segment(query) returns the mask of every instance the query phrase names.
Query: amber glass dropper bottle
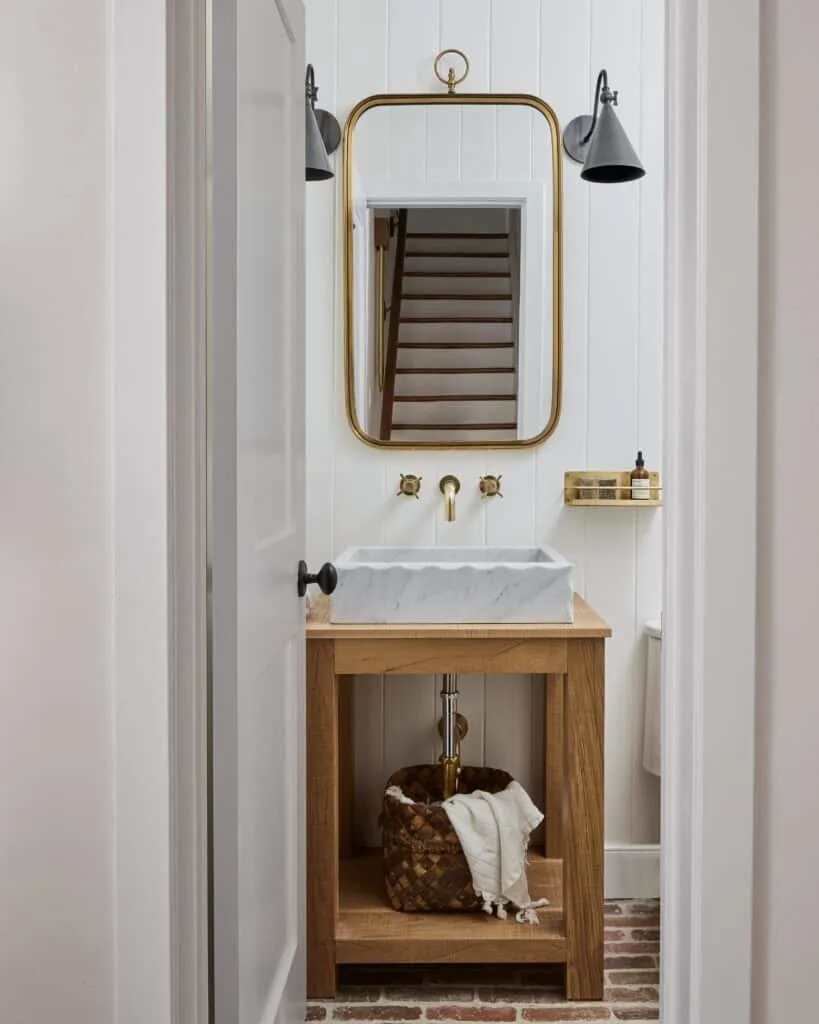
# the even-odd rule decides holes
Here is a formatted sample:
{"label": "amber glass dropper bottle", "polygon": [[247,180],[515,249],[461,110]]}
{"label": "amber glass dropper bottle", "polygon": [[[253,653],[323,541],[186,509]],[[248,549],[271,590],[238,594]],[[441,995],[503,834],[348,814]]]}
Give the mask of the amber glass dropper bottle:
{"label": "amber glass dropper bottle", "polygon": [[650,499],[650,474],[645,465],[642,451],[638,451],[635,466],[631,473],[631,498],[637,500],[646,500]]}

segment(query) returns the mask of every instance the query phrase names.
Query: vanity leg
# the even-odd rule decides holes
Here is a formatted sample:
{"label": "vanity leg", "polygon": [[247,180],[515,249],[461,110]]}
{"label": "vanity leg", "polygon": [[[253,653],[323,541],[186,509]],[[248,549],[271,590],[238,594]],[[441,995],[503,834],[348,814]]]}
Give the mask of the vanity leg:
{"label": "vanity leg", "polygon": [[563,775],[564,759],[564,675],[546,675],[544,703],[545,709],[545,851],[548,858],[559,859],[563,858],[563,805],[564,783]]}
{"label": "vanity leg", "polygon": [[566,995],[569,1000],[600,1000],[603,996],[603,938],[604,904],[603,873],[604,839],[604,641],[600,639],[577,640],[568,645],[568,670],[564,693],[565,780],[566,790],[564,825],[564,911],[567,945]]}
{"label": "vanity leg", "polygon": [[308,858],[307,885],[307,997],[312,998],[334,998],[336,990],[335,938],[339,909],[339,826],[337,777],[339,764],[338,702],[334,660],[334,643],[326,640],[310,640],[307,644],[306,700],[307,724],[307,854]]}
{"label": "vanity leg", "polygon": [[354,840],[354,687],[355,676],[337,676],[338,698],[339,757],[339,851],[342,858],[352,857]]}

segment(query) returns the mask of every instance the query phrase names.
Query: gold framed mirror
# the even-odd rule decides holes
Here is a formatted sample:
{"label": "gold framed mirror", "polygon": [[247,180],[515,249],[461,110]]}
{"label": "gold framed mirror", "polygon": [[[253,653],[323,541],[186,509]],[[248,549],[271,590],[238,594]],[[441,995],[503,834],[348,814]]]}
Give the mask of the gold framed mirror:
{"label": "gold framed mirror", "polygon": [[[563,348],[562,325],[562,184],[558,121],[552,108],[538,97],[524,94],[449,93],[436,94],[377,94],[361,100],[350,113],[343,136],[345,385],[348,421],[357,437],[371,446],[399,448],[517,448],[541,444],[557,429],[561,409]],[[452,70],[447,81],[451,91],[457,83]]]}

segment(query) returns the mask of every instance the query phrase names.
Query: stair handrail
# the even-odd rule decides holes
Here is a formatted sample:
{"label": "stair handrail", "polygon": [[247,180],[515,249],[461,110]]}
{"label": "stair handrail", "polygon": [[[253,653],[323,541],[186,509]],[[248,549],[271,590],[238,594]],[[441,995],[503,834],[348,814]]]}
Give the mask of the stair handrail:
{"label": "stair handrail", "polygon": [[396,252],[393,274],[389,329],[385,364],[384,385],[382,400],[380,440],[390,440],[392,429],[399,335],[406,249],[408,212],[407,208],[401,208],[398,213],[397,239]]}

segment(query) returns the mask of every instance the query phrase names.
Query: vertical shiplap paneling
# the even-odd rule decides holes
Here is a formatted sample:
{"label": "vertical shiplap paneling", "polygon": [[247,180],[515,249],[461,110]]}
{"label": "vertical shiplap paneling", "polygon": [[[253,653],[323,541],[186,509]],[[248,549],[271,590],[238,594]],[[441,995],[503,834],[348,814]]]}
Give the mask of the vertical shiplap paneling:
{"label": "vertical shiplap paneling", "polygon": [[[501,93],[538,93],[539,81],[539,0],[492,0],[491,35],[491,91]],[[533,130],[538,123],[528,109],[516,107],[500,108],[497,115],[498,177],[507,180],[528,180],[532,173],[532,150]]]}
{"label": "vertical shiplap paneling", "polygon": [[355,769],[355,843],[360,846],[378,845],[380,838],[377,820],[387,774],[384,761],[385,725],[384,690],[383,679],[378,676],[358,676],[355,684],[354,717]]}
{"label": "vertical shiplap paneling", "polygon": [[[491,78],[490,21],[490,3],[486,0],[470,3],[466,0],[441,0],[442,22],[446,29],[446,39],[457,31],[462,42],[445,42],[444,46],[453,46],[465,51],[470,60],[469,79],[460,87],[462,91],[489,91]],[[496,117],[494,108],[472,107],[467,106],[461,110],[461,156],[460,177],[463,182],[491,181],[495,179],[497,171]]]}
{"label": "vertical shiplap paneling", "polygon": [[539,81],[538,69],[539,61],[539,16],[540,0],[492,0],[491,23],[491,92],[537,93]]}
{"label": "vertical shiplap paneling", "polygon": [[438,694],[440,687],[432,676],[392,675],[384,678],[384,778],[399,768],[410,765],[433,762],[440,754],[437,727],[439,712]]}
{"label": "vertical shiplap paneling", "polygon": [[[590,188],[589,295],[595,297],[590,306],[588,384],[588,462],[595,467],[628,467],[633,461],[637,437],[637,369],[640,254],[639,183],[625,183],[610,189]],[[606,833],[609,840],[627,842],[631,836],[635,745],[640,743],[644,679],[640,679],[634,589],[636,581],[635,542],[637,512],[615,511],[612,515],[595,517],[592,530],[587,521],[586,550],[586,596],[609,620],[614,631],[607,653],[607,810]],[[639,149],[642,21],[642,0],[625,0],[615,8],[604,0],[592,0],[591,65],[593,73],[606,66],[612,87],[620,91],[621,103],[617,113],[635,144]]]}
{"label": "vertical shiplap paneling", "polygon": [[[470,68],[467,80],[459,86],[460,91],[477,92],[489,91],[490,85],[490,0],[440,0],[440,49],[457,48],[466,53],[470,61]],[[476,142],[474,117],[468,116],[464,125],[465,109],[457,107],[457,120],[458,166],[454,180],[486,180],[494,174],[494,149],[489,150],[489,143],[483,162],[474,163]],[[449,147],[451,142],[437,133],[433,137],[435,146]],[[452,65],[458,74],[462,72],[458,57],[453,57]],[[446,74],[449,64],[446,58],[442,63],[442,74]],[[487,121],[488,113],[484,111],[478,126]],[[444,88],[435,80],[435,91]],[[492,169],[488,173],[485,169],[487,165]],[[430,176],[430,180],[441,180]],[[464,155],[467,161],[464,166]]]}
{"label": "vertical shiplap paneling", "polygon": [[[437,80],[434,75],[433,62],[439,48],[440,28],[440,0],[415,0],[411,3],[401,0],[387,0],[388,18],[388,87],[390,92],[431,92]],[[367,54],[357,49],[358,60],[367,60]]]}
{"label": "vertical shiplap paneling", "polygon": [[[388,0],[388,87],[390,92],[429,92],[434,80],[432,65],[440,34],[440,9],[438,0],[424,0],[411,4],[396,0]],[[391,180],[399,181],[403,178],[425,182],[427,171],[427,110],[422,107],[407,106],[392,108],[389,146],[391,163]]]}
{"label": "vertical shiplap paneling", "polygon": [[[590,318],[588,381],[589,385],[589,458],[594,467],[626,467],[633,462],[637,426],[637,361],[639,258],[639,181],[590,189],[591,211],[589,294],[594,296]],[[591,58],[593,71],[606,66],[611,86],[620,91],[621,101],[617,113],[638,150],[640,141],[640,86],[641,0],[623,0],[615,6],[607,0],[593,0]]]}
{"label": "vertical shiplap paneling", "polygon": [[638,513],[628,510],[606,510],[594,510],[598,518],[590,525],[586,535],[586,581],[585,596],[612,627],[613,635],[607,644],[606,669],[606,836],[612,842],[628,842],[630,835],[634,745],[639,742],[638,727],[642,719],[640,702],[644,683],[636,673],[638,635],[636,628],[633,596],[635,583],[635,520]]}
{"label": "vertical shiplap paneling", "polygon": [[543,130],[539,138],[542,143],[546,142],[548,128],[541,116],[525,108],[515,107],[500,107],[497,112],[498,179],[508,181],[525,181],[531,179],[533,164],[533,134],[537,127]]}
{"label": "vertical shiplap paneling", "polygon": [[[549,442],[537,450],[535,459],[537,495],[536,516],[536,537],[539,542],[552,544],[575,564],[574,585],[579,592],[585,593],[585,531],[588,513],[579,509],[567,509],[563,503],[563,471],[588,466],[587,424],[588,412],[589,216],[589,186],[579,178],[579,168],[561,155],[563,170],[563,320],[564,342],[563,379],[563,412],[557,432]],[[591,13],[591,0],[575,0],[569,5],[559,0],[543,0],[540,15],[540,94],[555,110],[561,130],[572,117],[588,108],[591,91],[589,60]],[[535,174],[544,174],[546,154],[536,153]]]}
{"label": "vertical shiplap paneling", "polygon": [[465,106],[462,111],[461,166],[461,180],[466,183],[495,180],[497,173],[497,124],[496,111],[493,107],[473,106]]}
{"label": "vertical shiplap paneling", "polygon": [[535,761],[537,756],[531,745],[532,699],[532,677],[527,675],[514,676],[486,675],[485,746],[485,764],[508,771],[530,794],[534,802],[542,809],[543,805],[542,793],[535,788],[538,771]]}
{"label": "vertical shiplap paneling", "polygon": [[418,106],[392,107],[389,116],[389,182],[403,193],[404,187],[403,183],[409,181],[425,181],[427,174],[428,109]]}
{"label": "vertical shiplap paneling", "polygon": [[[402,468],[394,470],[388,469],[385,478],[385,506],[387,513],[384,528],[384,542],[388,545],[432,546],[435,542],[435,525],[430,503],[433,496],[434,481],[422,473],[412,455],[408,454],[399,460],[390,458],[390,463],[396,462]],[[397,494],[401,472],[421,476],[421,493],[417,498]]]}
{"label": "vertical shiplap paneling", "polygon": [[[335,329],[333,333],[336,380],[334,411],[332,474],[333,539],[332,548],[334,556],[362,540],[372,543],[382,543],[385,508],[382,500],[384,469],[377,456],[361,447],[351,434],[344,406],[343,333],[343,241],[341,207],[342,183],[341,174],[332,182],[339,197],[339,213],[336,223],[336,259],[325,273],[336,285]],[[388,43],[388,7],[380,0],[345,0],[343,6],[336,0],[337,16],[337,85],[338,115],[344,118],[361,98],[387,89]],[[308,503],[325,503],[326,488],[318,487],[308,493]],[[312,282],[315,275],[308,273],[308,307],[313,303]],[[328,474],[328,461],[320,457],[315,460],[321,473]],[[321,21],[322,32],[328,32],[329,19]],[[308,49],[312,44],[312,33],[308,39]],[[361,501],[365,494],[372,500]]]}
{"label": "vertical shiplap paneling", "polygon": [[[385,528],[393,507],[385,498],[385,468],[375,452],[368,451],[363,460],[341,410],[338,420],[338,430],[350,435],[336,441],[333,480],[333,550],[337,555],[352,545],[364,543],[373,545],[384,543]],[[314,493],[308,493],[308,501],[326,501],[325,493],[321,488]]]}
{"label": "vertical shiplap paneling", "polygon": [[536,505],[534,460],[519,453],[509,452],[491,453],[487,461],[487,472],[496,475],[502,475],[502,498],[483,499],[486,543],[492,546],[501,546],[510,544],[525,545],[535,544],[535,509]]}
{"label": "vertical shiplap paneling", "polygon": [[[490,0],[440,0],[440,48],[457,48],[466,53],[470,61],[470,70],[468,78],[458,89],[462,92],[482,92],[491,90],[490,67]],[[458,74],[461,70],[460,61],[456,57],[452,60]],[[447,63],[442,60],[444,76],[448,67]],[[442,87],[436,81],[436,90]]]}
{"label": "vertical shiplap paneling", "polygon": [[665,102],[663,90],[651,87],[651,83],[662,81],[664,61],[665,5],[654,0],[642,0],[643,19],[642,50],[641,128],[638,153],[647,171],[639,189],[639,309],[637,379],[637,445],[645,449],[652,468],[660,468],[662,458],[664,318],[664,264],[665,210],[663,184],[665,172]]}
{"label": "vertical shiplap paneling", "polygon": [[[435,539],[437,545],[481,545],[485,543],[484,517],[478,487],[479,478],[485,471],[487,453],[478,451],[458,452],[442,450],[424,452],[422,464],[426,467],[431,485],[429,491],[435,525]],[[451,523],[444,521],[444,499],[439,489],[439,482],[442,477],[450,473],[457,476],[461,484],[461,489],[456,501],[456,521]]]}
{"label": "vertical shiplap paneling", "polygon": [[[662,7],[651,0],[627,0],[610,11],[603,0],[526,0],[494,1],[494,25],[490,33],[490,0],[315,0],[308,10],[308,58],[316,64],[322,103],[343,119],[354,102],[375,91],[427,91],[441,88],[431,73],[434,54],[445,45],[464,48],[473,62],[468,89],[532,90],[554,106],[561,124],[591,107],[593,76],[604,63],[621,95],[619,113],[650,172],[641,185],[604,189],[581,182],[577,168],[564,161],[564,313],[565,335],[564,414],[556,435],[536,452],[377,453],[352,439],[344,414],[341,357],[341,250],[339,184],[308,189],[308,375],[312,395],[323,394],[308,415],[308,549],[316,562],[359,543],[462,544],[551,543],[576,563],[575,584],[612,622],[615,632],[608,658],[607,838],[612,841],[651,841],[657,806],[637,768],[642,727],[642,622],[659,611],[661,514],[569,511],[561,505],[564,469],[628,464],[638,443],[659,456],[661,384],[661,262],[663,70]],[[438,756],[439,679],[361,677],[356,694],[358,841],[379,842],[376,823],[383,784],[391,768]],[[464,759],[509,767],[541,803],[542,757],[539,747],[542,686],[526,677],[461,678],[461,707],[471,722]],[[472,122],[464,140],[465,180],[483,180],[524,170],[528,148],[503,122],[496,136],[494,114],[490,131]],[[456,178],[462,151],[448,123],[428,121],[393,161],[423,161],[428,182]],[[455,472],[462,480],[457,522],[446,525],[437,481],[444,472]],[[481,503],[476,483],[482,472],[504,473],[505,499]],[[424,475],[421,502],[396,498],[395,488],[400,471]],[[549,148],[533,143],[527,173],[542,178],[550,162]],[[538,80],[529,82],[532,51]]]}
{"label": "vertical shiplap paneling", "polygon": [[[389,63],[387,40],[388,7],[383,0],[343,0],[333,0],[338,24],[334,37],[336,42],[338,67],[337,83],[338,91],[338,106],[334,111],[339,118],[345,118],[353,106],[363,97],[388,89],[387,70]],[[324,21],[319,32],[310,32],[308,38],[308,58],[315,38],[328,33],[329,23]],[[329,0],[320,0],[319,7],[329,15]],[[313,25],[312,1],[307,15]],[[327,99],[322,91],[319,104],[323,106]],[[321,76],[317,68],[318,83],[321,87]]]}
{"label": "vertical shiplap paneling", "polygon": [[462,120],[460,107],[432,107],[427,111],[426,170],[426,180],[430,183],[440,182],[449,183],[459,180]]}

